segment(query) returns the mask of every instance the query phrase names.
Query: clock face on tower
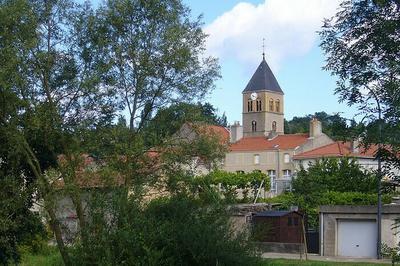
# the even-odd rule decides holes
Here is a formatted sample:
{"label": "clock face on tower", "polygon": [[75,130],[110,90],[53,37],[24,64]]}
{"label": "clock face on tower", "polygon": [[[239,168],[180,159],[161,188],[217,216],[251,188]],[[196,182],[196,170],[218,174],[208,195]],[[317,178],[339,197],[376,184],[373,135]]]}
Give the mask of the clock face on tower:
{"label": "clock face on tower", "polygon": [[254,92],[253,93],[252,92],[250,96],[251,100],[256,100],[257,98],[257,94],[258,93]]}

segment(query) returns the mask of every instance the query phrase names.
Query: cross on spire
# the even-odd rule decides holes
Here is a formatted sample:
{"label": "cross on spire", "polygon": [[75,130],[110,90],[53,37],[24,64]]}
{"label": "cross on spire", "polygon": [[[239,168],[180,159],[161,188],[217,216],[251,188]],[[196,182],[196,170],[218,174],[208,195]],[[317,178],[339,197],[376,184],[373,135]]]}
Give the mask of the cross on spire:
{"label": "cross on spire", "polygon": [[265,38],[263,38],[263,46],[262,44],[263,51],[262,56],[263,54],[263,60],[265,60]]}

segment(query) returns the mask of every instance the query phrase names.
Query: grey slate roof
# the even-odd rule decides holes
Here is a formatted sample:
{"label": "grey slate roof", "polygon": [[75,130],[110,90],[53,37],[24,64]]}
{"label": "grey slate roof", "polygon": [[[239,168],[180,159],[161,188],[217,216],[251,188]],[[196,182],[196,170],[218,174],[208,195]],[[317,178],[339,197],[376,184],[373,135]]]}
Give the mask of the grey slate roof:
{"label": "grey slate roof", "polygon": [[247,85],[243,92],[263,91],[266,90],[280,93],[284,94],[280,87],[276,79],[267,63],[264,58],[260,64],[250,80]]}
{"label": "grey slate roof", "polygon": [[284,216],[288,214],[294,212],[292,211],[262,211],[264,212],[259,212],[254,215],[254,216],[261,217],[279,217]]}

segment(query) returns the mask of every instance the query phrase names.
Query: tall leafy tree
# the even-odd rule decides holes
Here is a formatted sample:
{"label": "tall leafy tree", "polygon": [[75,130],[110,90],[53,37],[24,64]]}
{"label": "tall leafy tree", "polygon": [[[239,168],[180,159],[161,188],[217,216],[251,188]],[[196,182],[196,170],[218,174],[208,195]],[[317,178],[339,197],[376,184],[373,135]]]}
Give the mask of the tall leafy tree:
{"label": "tall leafy tree", "polygon": [[359,128],[366,144],[384,142],[389,149],[380,149],[379,154],[394,166],[399,167],[398,155],[400,144],[400,107],[400,55],[399,51],[400,43],[400,3],[396,0],[358,0],[354,1],[344,1],[341,5],[339,12],[332,18],[325,21],[323,29],[320,33],[322,40],[321,46],[327,56],[325,68],[338,78],[336,92],[341,100],[350,105],[356,105],[363,116],[363,122],[364,126]]}
{"label": "tall leafy tree", "polygon": [[108,38],[103,38],[103,51],[107,59],[106,64],[110,66],[109,72],[114,78],[114,86],[121,98],[124,108],[128,109],[130,130],[140,131],[148,119],[152,117],[153,112],[172,103],[183,101],[188,102],[202,97],[213,87],[214,81],[219,75],[219,68],[215,58],[203,56],[206,35],[201,31],[201,23],[199,19],[193,21],[190,17],[189,9],[183,5],[181,1],[173,0],[158,1],[154,0],[147,1],[125,0],[109,0],[98,10],[97,15],[101,21],[100,31]]}
{"label": "tall leafy tree", "polygon": [[[91,30],[92,13],[89,6],[80,6],[68,0],[52,1],[1,1],[2,29],[0,33],[1,45],[1,61],[6,63],[1,70],[0,77],[1,101],[2,99],[1,128],[5,130],[4,143],[11,143],[8,150],[4,149],[1,156],[8,167],[12,167],[16,177],[24,179],[20,183],[35,181],[38,186],[36,195],[45,200],[45,208],[50,218],[49,222],[56,235],[57,242],[65,262],[69,261],[61,236],[61,228],[56,216],[54,202],[48,198],[53,195],[46,172],[49,168],[57,166],[57,155],[67,152],[78,145],[73,146],[73,136],[80,126],[94,126],[100,121],[111,120],[114,109],[112,94],[104,84],[98,74],[98,66],[94,47],[88,47]],[[18,153],[19,157],[11,156]]]}
{"label": "tall leafy tree", "polygon": [[174,104],[167,107],[159,109],[154,117],[145,123],[144,131],[147,145],[153,146],[158,144],[166,138],[171,136],[179,130],[184,123],[195,123],[200,122],[213,125],[227,126],[226,115],[219,116],[215,107],[208,103],[203,104],[199,102],[197,104],[182,102],[180,103]]}
{"label": "tall leafy tree", "polygon": [[353,127],[353,124],[349,125],[348,124],[346,119],[340,116],[340,114],[334,114],[330,115],[323,111],[321,112],[316,112],[316,113],[300,117],[295,116],[289,121],[285,120],[285,133],[289,134],[298,133],[305,133],[309,132],[310,122],[311,118],[317,118],[322,124],[322,128],[323,132],[329,136],[334,139],[342,139],[343,133],[349,126]]}
{"label": "tall leafy tree", "polygon": [[[80,243],[88,259],[95,253],[89,248],[89,236],[99,237],[104,236],[97,231],[102,224],[104,229],[110,229],[108,223],[89,226],[89,221],[85,218],[82,201],[83,193],[76,181],[76,172],[86,165],[81,152],[93,151],[100,155],[99,173],[108,176],[127,176],[131,182],[125,182],[121,202],[126,205],[117,205],[119,222],[124,226],[124,207],[128,207],[128,189],[140,196],[131,201],[140,202],[143,184],[157,175],[147,162],[149,161],[140,131],[144,124],[161,107],[181,101],[189,102],[202,96],[213,87],[213,82],[219,74],[215,58],[202,58],[205,36],[201,30],[199,20],[191,21],[188,9],[179,1],[109,1],[96,12],[86,3],[81,5],[69,0],[35,1],[0,1],[0,46],[0,61],[6,62],[0,70],[0,122],[1,156],[1,183],[9,177],[18,179],[15,186],[22,188],[30,182],[36,185],[37,199],[42,199],[50,226],[55,235],[64,263],[71,266],[72,259],[62,236],[62,227],[56,213],[58,196],[65,195],[71,198],[77,214],[80,228]],[[206,140],[202,139],[194,143],[186,143],[181,149],[177,148],[162,153],[168,163],[156,164],[180,185],[179,178],[189,178],[187,170],[179,165],[191,163],[196,150],[215,149],[215,145],[208,145]],[[21,205],[26,213],[33,199],[27,189],[18,201],[25,204],[17,205],[3,210],[17,210]],[[129,130],[121,123],[113,124],[118,110],[129,109]],[[62,191],[55,186],[61,176],[67,189]],[[15,247],[18,241],[13,241],[10,246]]]}

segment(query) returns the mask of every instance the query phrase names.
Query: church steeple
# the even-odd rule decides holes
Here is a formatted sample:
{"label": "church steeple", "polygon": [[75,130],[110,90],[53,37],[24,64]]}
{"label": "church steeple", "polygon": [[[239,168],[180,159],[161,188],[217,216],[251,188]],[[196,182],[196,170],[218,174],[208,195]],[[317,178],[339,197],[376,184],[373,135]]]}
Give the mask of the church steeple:
{"label": "church steeple", "polygon": [[270,91],[279,93],[283,94],[283,92],[278,83],[272,71],[265,60],[264,54],[263,56],[263,60],[262,61],[255,72],[252,77],[243,91],[243,93],[247,92],[256,91]]}
{"label": "church steeple", "polygon": [[266,136],[271,134],[284,134],[284,116],[283,112],[284,104],[284,94],[265,59],[265,53],[263,53],[263,59],[243,91],[243,133],[244,137],[259,136]]}

